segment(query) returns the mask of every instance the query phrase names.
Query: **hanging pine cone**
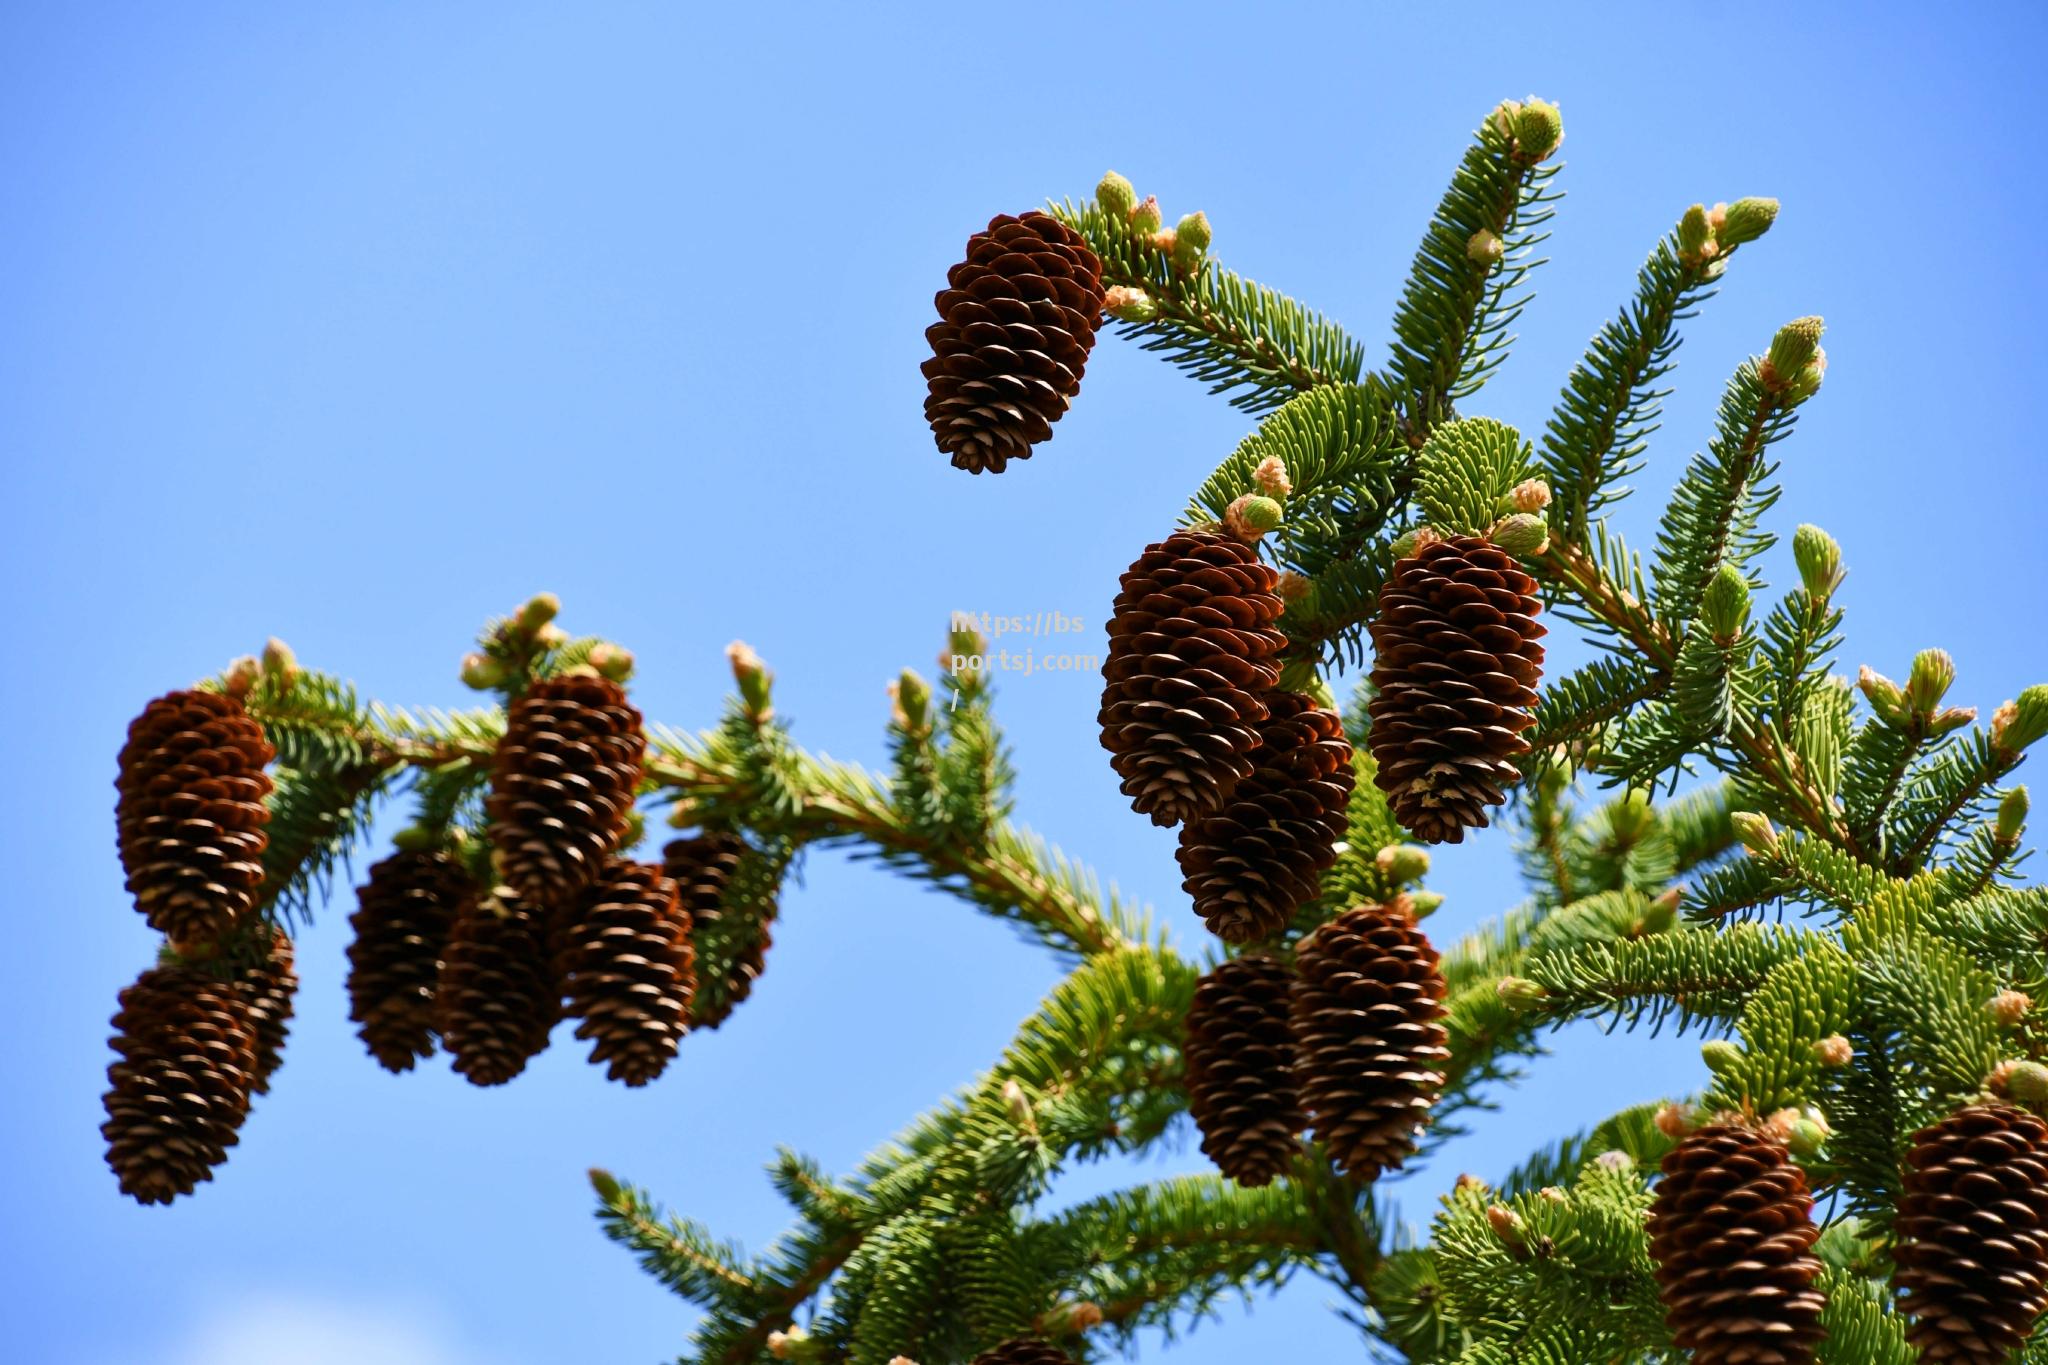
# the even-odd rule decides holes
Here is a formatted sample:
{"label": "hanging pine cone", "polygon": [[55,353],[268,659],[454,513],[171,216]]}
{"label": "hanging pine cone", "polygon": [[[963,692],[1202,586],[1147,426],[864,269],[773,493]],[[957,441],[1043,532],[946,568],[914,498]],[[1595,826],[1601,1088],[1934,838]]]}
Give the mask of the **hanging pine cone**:
{"label": "hanging pine cone", "polygon": [[534,913],[515,902],[494,898],[471,901],[455,920],[443,953],[443,965],[435,993],[436,1029],[453,1060],[454,1069],[478,1086],[500,1085],[519,1074],[531,1058],[545,1049],[559,1010],[559,992],[545,950],[543,930]]}
{"label": "hanging pine cone", "polygon": [[497,749],[487,810],[491,837],[506,883],[531,905],[552,910],[568,903],[601,874],[606,861],[622,844],[640,776],[645,745],[640,716],[617,683],[593,673],[577,672],[539,681],[509,707],[506,732]]}
{"label": "hanging pine cone", "polygon": [[119,1057],[107,1070],[111,1087],[103,1099],[108,1117],[101,1130],[108,1144],[107,1162],[117,1175],[122,1192],[145,1204],[164,1203],[191,1191],[225,1160],[247,1110],[256,1063],[256,1039],[242,991],[199,966],[176,965],[151,968],[120,994],[111,1046]]}
{"label": "hanging pine cone", "polygon": [[948,271],[948,286],[935,297],[941,320],[926,330],[934,355],[921,366],[930,387],[924,410],[940,449],[949,453],[953,466],[972,472],[1002,472],[1010,459],[1029,459],[1034,444],[1045,441],[1077,391],[1105,301],[1098,259],[1078,233],[1044,212],[1030,211],[1019,217],[999,215],[969,241],[965,260]]}
{"label": "hanging pine cone", "polygon": [[1186,1023],[1184,1057],[1191,1114],[1202,1136],[1201,1149],[1225,1175],[1245,1186],[1263,1186],[1283,1172],[1300,1149],[1298,1138],[1305,1124],[1292,1071],[1295,1050],[1289,1012],[1291,977],[1286,967],[1269,956],[1255,955],[1224,962],[1205,976],[1197,987]]}
{"label": "hanging pine cone", "polygon": [[1534,724],[1533,708],[1544,655],[1535,581],[1511,555],[1480,536],[1435,539],[1395,565],[1379,596],[1377,616],[1370,628],[1375,648],[1368,743],[1378,766],[1376,784],[1387,793],[1395,817],[1423,842],[1462,842],[1464,828],[1488,825],[1487,809],[1500,804],[1520,774],[1511,759],[1530,748],[1521,733]]}
{"label": "hanging pine cone", "polygon": [[739,835],[726,831],[709,831],[669,842],[663,849],[664,874],[677,883],[680,901],[691,922],[691,941],[695,951],[698,986],[692,1001],[692,1026],[716,1030],[749,995],[764,966],[777,906],[772,880],[756,897],[736,882],[749,849]]}
{"label": "hanging pine cone", "polygon": [[1335,862],[1335,845],[1347,832],[1347,807],[1355,780],[1350,747],[1337,714],[1298,693],[1276,690],[1263,695],[1269,718],[1257,727],[1262,742],[1254,754],[1254,771],[1235,785],[1225,806],[1215,814],[1191,819],[1181,830],[1178,860],[1186,879],[1183,884],[1210,931],[1230,943],[1241,944],[1267,937],[1286,927],[1296,910],[1319,893],[1322,874]]}
{"label": "hanging pine cone", "polygon": [[2000,1102],[1969,1106],[1913,1135],[1896,1221],[1897,1284],[1903,1292],[1902,1308],[1913,1320],[1906,1334],[1924,1361],[1964,1365],[2004,1365],[2017,1352],[2048,1305],[2048,1125],[2030,1112]]}
{"label": "hanging pine cone", "polygon": [[221,693],[177,691],[152,701],[131,725],[118,761],[117,841],[129,889],[153,929],[184,942],[220,942],[254,910],[263,880],[261,857],[267,844],[265,800],[273,784],[263,769],[275,755],[260,725],[246,714],[240,701]]}
{"label": "hanging pine cone", "polygon": [[1147,548],[1121,580],[1122,589],[1114,602],[1099,716],[1102,742],[1135,809],[1163,826],[1220,810],[1235,783],[1250,773],[1268,711],[1263,696],[1277,684],[1284,635],[1271,627],[1283,610],[1274,570],[1260,562],[1251,546],[1219,531],[1182,530]]}
{"label": "hanging pine cone", "polygon": [[280,1064],[294,1010],[294,996],[298,986],[292,941],[282,929],[268,925],[260,927],[257,937],[266,947],[254,961],[244,966],[235,978],[246,1004],[254,1039],[255,1060],[251,1089],[254,1094],[268,1094],[270,1078]]}
{"label": "hanging pine cone", "polygon": [[679,902],[677,884],[652,864],[619,862],[588,892],[561,928],[553,964],[567,1002],[565,1014],[580,1020],[575,1037],[594,1041],[590,1061],[609,1064],[608,1077],[637,1088],[661,1074],[686,1031],[695,981],[689,917]]}
{"label": "hanging pine cone", "polygon": [[475,899],[474,882],[456,858],[441,850],[400,851],[373,866],[358,893],[358,907],[349,920],[355,938],[348,949],[350,1016],[371,1056],[392,1073],[410,1070],[417,1060],[433,1055],[435,1044],[435,994],[444,952],[454,921]]}
{"label": "hanging pine cone", "polygon": [[1371,905],[1351,910],[1317,929],[1298,948],[1291,1008],[1296,1050],[1295,1072],[1304,1107],[1318,1139],[1344,1171],[1369,1182],[1387,1169],[1398,1169],[1413,1150],[1445,1081],[1442,1066],[1449,1056],[1444,1024],[1446,985],[1435,949],[1415,925],[1406,896],[1387,906]]}
{"label": "hanging pine cone", "polygon": [[1826,1296],[1814,1285],[1822,1264],[1810,1253],[1820,1229],[1810,1218],[1811,1200],[1804,1174],[1776,1139],[1746,1126],[1716,1123],[1689,1135],[1665,1156],[1648,1227],[1661,1297],[1674,1341],[1698,1365],[1807,1365],[1825,1334],[1819,1322]]}
{"label": "hanging pine cone", "polygon": [[1075,1365],[1071,1357],[1064,1351],[1044,1341],[1033,1338],[1022,1338],[1006,1341],[974,1357],[970,1365]]}

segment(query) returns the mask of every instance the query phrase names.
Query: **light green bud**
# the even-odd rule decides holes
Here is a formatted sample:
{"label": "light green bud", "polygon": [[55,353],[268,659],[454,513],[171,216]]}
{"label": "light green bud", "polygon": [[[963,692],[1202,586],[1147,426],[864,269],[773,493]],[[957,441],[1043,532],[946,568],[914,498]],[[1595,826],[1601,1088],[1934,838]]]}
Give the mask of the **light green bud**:
{"label": "light green bud", "polygon": [[1205,213],[1198,211],[1182,218],[1176,226],[1171,260],[1176,271],[1185,274],[1195,273],[1201,267],[1212,241],[1212,229]]}
{"label": "light green bud", "polygon": [[1818,601],[1826,601],[1842,582],[1841,547],[1835,539],[1819,527],[1802,523],[1795,532],[1793,542],[1794,557],[1803,586],[1810,597]]}
{"label": "light green bud", "polygon": [[1723,563],[1709,584],[1702,602],[1702,619],[1717,644],[1727,646],[1740,639],[1749,618],[1751,606],[1751,590],[1742,572],[1732,564]]}
{"label": "light green bud", "polygon": [[1729,205],[1716,236],[1723,247],[1729,249],[1760,238],[1771,228],[1779,211],[1779,201],[1773,198],[1745,197]]}
{"label": "light green bud", "polygon": [[1106,173],[1098,184],[1096,192],[1096,199],[1099,206],[1112,222],[1127,222],[1137,203],[1134,186],[1127,178],[1112,170]]}

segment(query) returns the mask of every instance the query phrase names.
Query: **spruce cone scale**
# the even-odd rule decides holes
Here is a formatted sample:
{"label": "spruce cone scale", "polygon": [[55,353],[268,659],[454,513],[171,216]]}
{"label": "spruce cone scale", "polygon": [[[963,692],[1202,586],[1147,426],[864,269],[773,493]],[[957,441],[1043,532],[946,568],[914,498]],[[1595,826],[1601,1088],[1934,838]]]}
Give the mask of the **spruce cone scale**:
{"label": "spruce cone scale", "polygon": [[1500,804],[1520,773],[1511,760],[1530,748],[1522,733],[1531,727],[1544,655],[1535,580],[1506,552],[1480,536],[1458,536],[1429,543],[1395,565],[1379,596],[1378,613],[1370,628],[1375,650],[1368,744],[1378,766],[1376,780],[1403,826],[1425,842],[1461,842],[1466,828],[1487,826],[1489,809]]}
{"label": "spruce cone scale", "polygon": [[1700,1365],[1809,1365],[1825,1332],[1819,1323],[1826,1296],[1814,1284],[1822,1266],[1811,1250],[1820,1230],[1810,1217],[1812,1201],[1804,1175],[1781,1142],[1748,1126],[1716,1123],[1691,1134],[1666,1155],[1648,1227],[1661,1298],[1675,1343]]}
{"label": "spruce cone scale", "polygon": [[1385,1170],[1398,1169],[1412,1152],[1445,1081],[1442,1065],[1449,1057],[1443,1000],[1447,989],[1434,948],[1416,926],[1405,896],[1391,905],[1357,907],[1315,930],[1299,947],[1291,1005],[1296,1053],[1295,1070],[1304,1108],[1316,1135],[1341,1168],[1368,1182]]}
{"label": "spruce cone scale", "polygon": [[1252,772],[1262,724],[1270,718],[1264,696],[1277,685],[1284,636],[1273,627],[1284,607],[1276,592],[1277,574],[1248,545],[1219,531],[1182,530],[1149,547],[1123,576],[1111,619],[1100,712],[1101,738],[1134,808],[1162,826],[1218,811],[1237,782]]}
{"label": "spruce cone scale", "polygon": [[292,940],[281,928],[264,925],[258,937],[266,946],[259,958],[243,968],[236,978],[247,1008],[253,1036],[255,1057],[251,1088],[253,1094],[268,1094],[270,1078],[280,1064],[294,1010],[294,998],[298,985]]}
{"label": "spruce cone scale", "polygon": [[101,1130],[108,1144],[107,1160],[124,1192],[144,1204],[167,1203],[212,1177],[213,1168],[224,1162],[246,1114],[257,1063],[256,1034],[242,990],[198,966],[174,965],[149,969],[120,994],[111,1046],[118,1056],[108,1070],[110,1088],[103,1100],[108,1117]]}
{"label": "spruce cone scale", "polygon": [[1020,1338],[1004,1342],[974,1357],[970,1365],[1074,1365],[1072,1358],[1063,1350],[1042,1340],[1034,1338]]}
{"label": "spruce cone scale", "polygon": [[432,1056],[435,1049],[435,995],[452,926],[475,898],[474,883],[456,858],[441,850],[401,851],[371,867],[350,921],[354,937],[348,949],[350,1014],[369,1053],[384,1068],[395,1073],[410,1070],[418,1060]]}
{"label": "spruce cone scale", "polygon": [[1269,956],[1255,955],[1227,961],[1206,975],[1198,985],[1186,1022],[1184,1056],[1191,1115],[1202,1135],[1202,1150],[1224,1174],[1244,1186],[1264,1186],[1284,1171],[1300,1149],[1299,1136],[1305,1124],[1292,1070],[1295,1051],[1289,1012],[1290,975],[1286,967]]}
{"label": "spruce cone scale", "polygon": [[580,1020],[575,1036],[594,1041],[590,1061],[608,1064],[608,1077],[636,1087],[650,1082],[666,1068],[687,1028],[695,977],[689,917],[680,904],[677,884],[652,864],[620,863],[592,889],[559,933],[553,964],[567,1001],[566,1014]]}
{"label": "spruce cone scale", "polygon": [[1967,1107],[1913,1135],[1896,1220],[1897,1283],[1903,1292],[1902,1308],[1913,1320],[1906,1334],[1924,1361],[1951,1365],[2003,1365],[2017,1352],[2048,1305],[2048,1126],[2036,1115],[2005,1103],[1985,1103]]}
{"label": "spruce cone scale", "polygon": [[543,926],[533,911],[516,902],[495,898],[473,901],[456,917],[442,956],[442,967],[435,994],[436,1029],[453,1060],[454,1070],[478,1086],[503,1084],[522,1072],[529,1060],[545,1049],[559,1012],[559,994],[546,951]]}
{"label": "spruce cone scale", "polygon": [[590,673],[571,673],[539,681],[509,707],[506,732],[497,749],[486,810],[491,820],[490,836],[507,884],[532,906],[553,910],[567,904],[601,875],[606,861],[622,845],[641,774],[645,747],[642,718],[615,681]]}
{"label": "spruce cone scale", "polygon": [[275,755],[260,725],[246,713],[238,699],[223,694],[187,689],[153,700],[131,725],[118,761],[117,835],[128,887],[152,928],[184,943],[222,941],[254,911],[261,891],[271,779],[263,770]]}
{"label": "spruce cone scale", "polygon": [[934,300],[941,319],[926,330],[934,355],[921,366],[929,387],[924,411],[939,448],[949,453],[953,466],[972,472],[1002,472],[1010,459],[1028,459],[1035,444],[1051,439],[1053,427],[1077,392],[1105,301],[1099,261],[1079,234],[1048,214],[1034,210],[1019,216],[999,215],[969,241],[965,260],[948,271],[948,285]]}
{"label": "spruce cone scale", "polygon": [[692,1026],[716,1030],[749,995],[765,966],[766,953],[772,945],[772,926],[777,906],[771,889],[758,903],[729,903],[748,847],[736,833],[714,830],[670,841],[663,849],[663,872],[678,885],[680,903],[690,921],[699,985],[692,1002]]}
{"label": "spruce cone scale", "polygon": [[1220,812],[1190,820],[1181,830],[1178,862],[1186,878],[1183,885],[1209,930],[1231,944],[1241,944],[1268,937],[1285,928],[1298,908],[1319,894],[1322,874],[1336,861],[1335,845],[1347,832],[1348,804],[1355,781],[1351,748],[1337,714],[1296,693],[1276,690],[1264,695],[1269,718],[1257,728],[1261,739],[1252,773],[1237,783]]}

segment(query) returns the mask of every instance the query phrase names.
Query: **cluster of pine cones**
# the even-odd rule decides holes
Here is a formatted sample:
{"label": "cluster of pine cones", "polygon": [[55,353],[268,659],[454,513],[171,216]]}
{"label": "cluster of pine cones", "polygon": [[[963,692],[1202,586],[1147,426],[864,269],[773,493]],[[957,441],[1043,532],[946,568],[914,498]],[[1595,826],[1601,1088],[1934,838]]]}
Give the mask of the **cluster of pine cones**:
{"label": "cluster of pine cones", "polygon": [[[511,704],[486,803],[495,889],[443,839],[414,840],[371,868],[357,900],[347,982],[353,1019],[370,1054],[390,1071],[406,1071],[444,1045],[457,1072],[479,1086],[507,1082],[547,1045],[554,1024],[569,1016],[611,1078],[638,1087],[660,1075],[691,1024],[715,1027],[749,991],[767,945],[773,893],[739,906],[725,895],[749,848],[736,834],[712,830],[668,843],[660,865],[623,859],[646,744],[639,715],[617,682],[586,669],[538,681]],[[166,1202],[210,1178],[280,1057],[295,984],[290,940],[264,918],[269,743],[240,700],[225,692],[183,691],[155,700],[132,725],[117,779],[119,845],[137,907],[169,938],[166,959],[121,994],[103,1133],[121,1189],[145,1203]],[[727,946],[709,1008],[695,1009],[698,940],[715,926]]]}

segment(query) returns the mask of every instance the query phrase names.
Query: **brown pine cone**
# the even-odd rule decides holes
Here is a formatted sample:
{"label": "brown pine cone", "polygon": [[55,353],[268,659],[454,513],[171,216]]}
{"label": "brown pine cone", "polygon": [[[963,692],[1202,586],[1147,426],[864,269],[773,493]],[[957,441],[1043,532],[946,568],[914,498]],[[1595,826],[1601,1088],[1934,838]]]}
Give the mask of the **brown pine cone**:
{"label": "brown pine cone", "polygon": [[1225,1175],[1245,1186],[1264,1186],[1284,1171],[1300,1149],[1299,1136],[1305,1125],[1292,1068],[1295,1051],[1289,1009],[1291,978],[1286,967],[1271,957],[1255,954],[1225,962],[1206,975],[1198,985],[1186,1022],[1184,1057],[1191,1114],[1202,1136],[1201,1149]]}
{"label": "brown pine cone", "polygon": [[110,1047],[119,1055],[107,1072],[111,1087],[103,1099],[108,1117],[101,1130],[108,1144],[107,1160],[124,1192],[144,1204],[163,1203],[190,1192],[224,1161],[246,1114],[256,1065],[256,1039],[242,991],[199,966],[175,965],[150,968],[120,994]]}
{"label": "brown pine cone", "polygon": [[560,930],[553,959],[567,1002],[565,1013],[580,1020],[574,1036],[593,1041],[592,1063],[609,1063],[608,1076],[636,1088],[658,1077],[675,1053],[688,1024],[690,1002],[695,986],[690,918],[679,902],[677,884],[653,864],[618,862],[584,897]]}
{"label": "brown pine cone", "polygon": [[692,1000],[692,1026],[716,1030],[749,995],[765,964],[765,954],[772,945],[772,924],[778,910],[772,882],[761,896],[746,899],[735,880],[750,850],[737,834],[716,830],[670,841],[663,849],[664,873],[678,884],[681,903],[691,922],[691,939],[695,951],[698,986]]}
{"label": "brown pine cone", "polygon": [[1521,733],[1531,727],[1544,654],[1535,581],[1510,554],[1481,537],[1467,535],[1432,541],[1397,563],[1380,592],[1377,616],[1370,628],[1375,648],[1368,743],[1378,766],[1376,784],[1387,793],[1395,817],[1423,842],[1462,842],[1464,828],[1488,825],[1487,810],[1505,800],[1505,789],[1520,779],[1512,759],[1530,748]]}
{"label": "brown pine cone", "polygon": [[490,836],[507,884],[532,906],[552,910],[567,904],[600,876],[607,860],[622,846],[642,770],[645,743],[641,717],[617,683],[592,673],[571,673],[537,682],[509,707],[506,734],[498,745],[486,809],[491,821]]}
{"label": "brown pine cone", "polygon": [[1969,1106],[1913,1135],[1896,1220],[1897,1285],[1903,1291],[1902,1308],[1913,1320],[1906,1334],[1924,1361],[1966,1365],[2002,1365],[2013,1358],[2048,1305],[2048,1124],[2026,1110],[1996,1102]]}
{"label": "brown pine cone", "polygon": [[974,1357],[970,1365],[1075,1365],[1071,1357],[1064,1351],[1042,1340],[1031,1338],[1020,1338],[1004,1342]]}
{"label": "brown pine cone", "polygon": [[1077,393],[1105,300],[1099,261],[1078,233],[1044,212],[1031,211],[1019,216],[999,215],[969,240],[965,260],[948,271],[948,285],[934,300],[941,319],[925,332],[935,355],[921,366],[930,387],[924,410],[940,450],[950,453],[953,466],[972,472],[1002,472],[1010,459],[1028,459],[1035,444],[1052,439],[1052,427]]}
{"label": "brown pine cone", "polygon": [[471,901],[455,919],[442,956],[442,968],[435,993],[436,1029],[452,1058],[454,1070],[480,1087],[501,1084],[521,1073],[530,1059],[545,1049],[560,1008],[559,991],[546,953],[543,928],[534,913],[516,902],[496,897]]}
{"label": "brown pine cone", "polygon": [[1320,893],[1321,875],[1336,861],[1335,845],[1348,831],[1348,803],[1355,782],[1351,748],[1337,714],[1296,693],[1274,689],[1263,696],[1270,717],[1257,727],[1262,743],[1254,753],[1255,769],[1236,784],[1225,806],[1215,814],[1191,819],[1181,830],[1178,860],[1185,877],[1183,885],[1209,930],[1231,944],[1244,944],[1283,930],[1297,909]]}
{"label": "brown pine cone", "polygon": [[445,947],[455,920],[475,899],[475,885],[459,861],[444,850],[400,851],[371,867],[350,921],[354,937],[348,949],[350,1017],[371,1056],[392,1073],[405,1072],[435,1051],[435,995]]}
{"label": "brown pine cone", "polygon": [[236,980],[245,1000],[254,1037],[255,1061],[251,1089],[254,1094],[268,1094],[270,1078],[280,1064],[288,1034],[298,982],[295,970],[293,940],[280,928],[265,925],[258,930],[257,941],[266,944],[267,950],[240,970]]}
{"label": "brown pine cone", "polygon": [[1291,1008],[1296,1050],[1295,1072],[1304,1107],[1316,1135],[1340,1167],[1361,1180],[1372,1181],[1384,1170],[1398,1169],[1413,1150],[1446,1079],[1442,1068],[1449,1055],[1444,1024],[1446,987],[1436,951],[1415,924],[1405,895],[1392,904],[1357,907],[1317,929],[1298,948]]}
{"label": "brown pine cone", "polygon": [[1814,1285],[1822,1264],[1810,1253],[1820,1231],[1810,1216],[1812,1202],[1804,1174],[1778,1140],[1747,1126],[1715,1124],[1692,1133],[1665,1156],[1648,1227],[1661,1298],[1674,1341],[1698,1365],[1806,1365],[1815,1359],[1816,1344],[1827,1335],[1819,1322],[1826,1296]]}
{"label": "brown pine cone", "polygon": [[1100,711],[1101,739],[1135,809],[1163,826],[1220,810],[1235,784],[1253,771],[1260,724],[1269,719],[1264,697],[1277,683],[1284,636],[1272,627],[1282,612],[1275,571],[1259,561],[1253,548],[1220,531],[1182,530],[1149,547],[1123,576],[1113,608]]}
{"label": "brown pine cone", "polygon": [[117,815],[118,845],[129,889],[152,928],[182,942],[222,941],[255,909],[261,888],[271,779],[263,770],[275,755],[260,725],[246,713],[238,698],[188,689],[153,700],[131,725],[119,759]]}

